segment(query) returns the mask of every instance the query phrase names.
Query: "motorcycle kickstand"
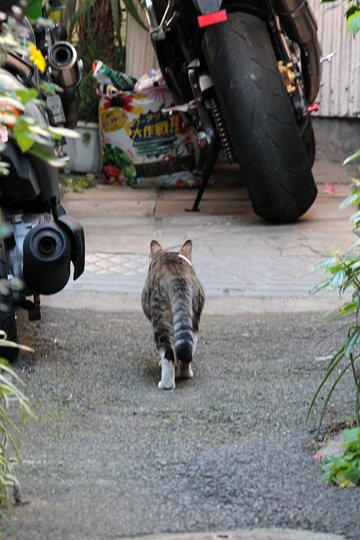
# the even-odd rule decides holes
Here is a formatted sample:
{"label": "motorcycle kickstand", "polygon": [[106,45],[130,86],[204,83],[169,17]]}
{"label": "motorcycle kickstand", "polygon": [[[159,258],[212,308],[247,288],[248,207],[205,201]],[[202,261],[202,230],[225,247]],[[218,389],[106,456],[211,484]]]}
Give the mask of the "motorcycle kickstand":
{"label": "motorcycle kickstand", "polygon": [[213,146],[213,148],[208,148],[206,152],[212,151],[210,157],[207,162],[205,157],[205,165],[203,170],[200,174],[202,177],[202,181],[199,188],[192,208],[185,208],[185,211],[190,212],[199,212],[199,205],[203,195],[206,188],[214,166],[218,157],[221,147],[220,143],[216,141]]}

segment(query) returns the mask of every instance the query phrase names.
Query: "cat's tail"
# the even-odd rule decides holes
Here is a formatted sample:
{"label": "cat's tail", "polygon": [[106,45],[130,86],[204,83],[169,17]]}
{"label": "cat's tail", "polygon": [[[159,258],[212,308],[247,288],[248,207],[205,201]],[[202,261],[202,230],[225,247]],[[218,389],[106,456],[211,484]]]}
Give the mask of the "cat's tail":
{"label": "cat's tail", "polygon": [[175,295],[172,304],[173,323],[174,341],[174,346],[177,360],[186,363],[191,363],[192,361],[194,345],[193,322],[192,301],[190,291],[184,290]]}

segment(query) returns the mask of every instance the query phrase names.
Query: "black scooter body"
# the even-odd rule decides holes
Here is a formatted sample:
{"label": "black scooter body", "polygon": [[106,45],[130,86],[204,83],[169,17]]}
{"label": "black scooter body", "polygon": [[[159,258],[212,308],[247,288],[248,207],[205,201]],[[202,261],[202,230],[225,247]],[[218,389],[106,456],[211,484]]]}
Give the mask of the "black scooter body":
{"label": "black scooter body", "polygon": [[[65,287],[70,277],[71,261],[73,265],[73,280],[77,279],[84,271],[85,255],[85,238],[83,228],[77,220],[66,214],[60,203],[59,178],[59,170],[48,163],[29,153],[23,153],[11,137],[0,153],[2,160],[8,164],[9,175],[0,176],[0,205],[7,230],[7,235],[1,239],[1,272],[0,279],[6,280],[10,291],[8,297],[9,310],[13,309],[13,305],[21,305],[29,310],[29,316],[32,320],[40,318],[40,294],[50,295],[58,292]],[[34,85],[23,80],[21,72],[15,73],[13,69],[0,68],[0,83],[6,88],[13,90]],[[40,125],[50,125],[46,111],[34,104],[27,104],[25,114],[35,118]],[[22,287],[11,287],[15,283],[22,282]],[[2,318],[0,313],[0,328]]]}

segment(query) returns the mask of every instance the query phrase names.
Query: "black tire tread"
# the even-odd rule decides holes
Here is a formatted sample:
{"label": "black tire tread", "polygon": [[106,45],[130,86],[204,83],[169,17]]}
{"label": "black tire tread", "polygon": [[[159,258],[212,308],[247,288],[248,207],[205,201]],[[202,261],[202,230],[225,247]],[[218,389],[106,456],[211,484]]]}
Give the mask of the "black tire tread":
{"label": "black tire tread", "polygon": [[280,75],[265,23],[253,15],[245,13],[228,13],[228,22],[208,27],[203,39],[203,49],[234,150],[242,171],[254,210],[260,217],[273,222],[289,222],[294,221],[307,211],[316,198],[317,191],[311,170],[312,163],[308,159],[287,93]]}

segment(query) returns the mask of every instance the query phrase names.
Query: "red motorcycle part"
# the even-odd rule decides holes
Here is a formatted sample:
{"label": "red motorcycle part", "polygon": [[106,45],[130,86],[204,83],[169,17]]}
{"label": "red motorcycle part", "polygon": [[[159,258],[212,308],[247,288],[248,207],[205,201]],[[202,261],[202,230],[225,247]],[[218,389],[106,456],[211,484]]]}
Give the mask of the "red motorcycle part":
{"label": "red motorcycle part", "polygon": [[200,28],[201,28],[224,22],[227,20],[227,14],[226,9],[198,16],[198,23]]}
{"label": "red motorcycle part", "polygon": [[318,112],[319,108],[319,107],[317,103],[313,103],[315,104],[308,106],[307,110],[309,113],[314,112]]}

